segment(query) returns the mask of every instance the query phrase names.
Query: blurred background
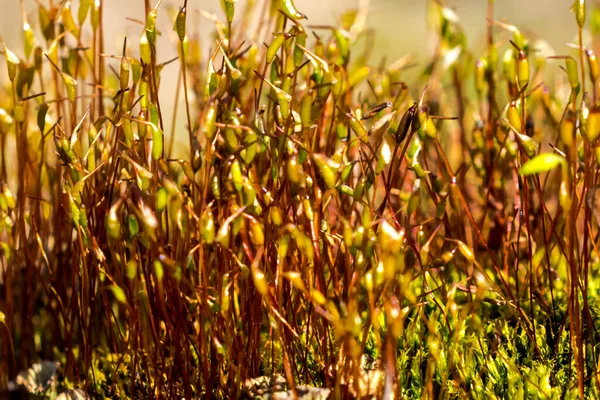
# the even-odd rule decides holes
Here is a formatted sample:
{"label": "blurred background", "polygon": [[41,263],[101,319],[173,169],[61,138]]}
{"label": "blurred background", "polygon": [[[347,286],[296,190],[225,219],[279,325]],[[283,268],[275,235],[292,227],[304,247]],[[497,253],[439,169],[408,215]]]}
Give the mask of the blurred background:
{"label": "blurred background", "polygon": [[[397,59],[408,53],[413,53],[418,57],[429,50],[427,38],[427,0],[370,0],[370,11],[367,25],[376,31],[376,39],[374,46],[376,56],[386,55],[388,59]],[[500,0],[495,2],[495,19],[504,20],[519,27],[523,32],[545,38],[551,46],[560,51],[562,44],[572,39],[576,31],[576,26],[573,15],[568,12],[573,0]],[[125,18],[144,19],[144,0],[103,0],[106,5],[105,17],[108,37],[107,51],[120,51],[124,35],[136,37],[141,33],[141,26]],[[461,20],[473,48],[476,49],[485,32],[487,0],[448,0],[443,3],[455,10]],[[310,24],[332,24],[345,9],[358,7],[358,0],[295,0],[297,8],[308,16]],[[20,48],[21,36],[19,29],[21,22],[20,0],[0,0],[0,34],[9,46]],[[222,16],[220,0],[188,0],[189,10],[200,9]],[[24,0],[25,6],[31,25],[37,24],[36,5],[34,0]],[[169,33],[172,29],[172,22],[166,12],[159,12],[158,28]],[[204,32],[210,32],[213,22],[198,18],[197,20]],[[180,7],[183,1],[164,0],[165,9]],[[72,0],[72,9],[77,10],[79,0]],[[237,5],[244,7],[247,0],[239,0]],[[47,5],[49,0],[38,0]],[[60,0],[53,0],[58,4]]]}
{"label": "blurred background", "polygon": [[[436,44],[432,34],[428,31],[427,12],[429,0],[370,0],[367,27],[374,31],[372,64],[378,64],[384,57],[387,65],[410,53],[419,67],[424,66]],[[500,0],[495,2],[494,18],[516,26],[531,39],[544,38],[559,55],[569,52],[563,43],[576,41],[577,26],[573,15],[569,10],[573,0]],[[120,54],[124,37],[128,37],[128,44],[132,55],[137,55],[139,37],[143,29],[143,24],[132,20],[145,20],[144,0],[105,0],[105,53]],[[443,2],[457,13],[466,32],[469,49],[477,56],[481,54],[485,45],[486,18],[488,0],[447,0]],[[358,7],[359,0],[295,0],[297,8],[308,16],[307,25],[321,25],[334,24],[344,10]],[[0,0],[0,35],[9,47],[22,56],[21,0]],[[192,30],[200,29],[204,43],[202,57],[206,58],[210,48],[215,44],[209,42],[215,24],[194,11],[201,9],[224,19],[220,0],[188,0],[188,25]],[[158,40],[158,62],[163,62],[176,56],[175,46],[176,40],[172,27],[175,13],[184,0],[164,0],[158,15],[157,28],[164,33]],[[173,93],[179,71],[179,63],[173,63],[165,68],[161,78],[161,96],[165,105],[163,110],[167,119],[172,115],[173,96],[165,93]],[[30,23],[38,33],[37,2],[47,5],[52,1],[57,4],[62,0],[24,0],[23,4]],[[243,9],[249,0],[238,0],[238,10]],[[75,13],[79,6],[79,0],[72,0],[72,8]],[[263,0],[256,0],[258,14]],[[588,10],[592,5],[593,1],[588,0]],[[498,30],[504,37],[508,37],[507,33]],[[246,32],[247,37],[254,32]],[[5,68],[2,60],[0,68]],[[150,0],[153,6],[156,0]]]}

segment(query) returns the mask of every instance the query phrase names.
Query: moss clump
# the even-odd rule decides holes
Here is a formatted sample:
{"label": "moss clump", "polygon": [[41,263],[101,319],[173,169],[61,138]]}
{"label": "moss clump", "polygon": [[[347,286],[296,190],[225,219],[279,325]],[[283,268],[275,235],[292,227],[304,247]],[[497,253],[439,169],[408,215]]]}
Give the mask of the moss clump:
{"label": "moss clump", "polygon": [[[223,2],[224,17],[205,14],[216,26],[206,50],[191,23],[192,4],[172,13],[173,32],[156,26],[167,5],[146,3],[138,44],[125,41],[121,55],[105,54],[103,1],[38,2],[39,23],[32,27],[23,8],[24,49],[2,48],[7,64],[0,99],[0,357],[0,391],[40,359],[60,363],[50,391],[113,397],[238,398],[255,382],[274,381],[289,394],[322,386],[336,398],[359,396],[455,398],[598,397],[598,252],[600,104],[597,97],[598,66],[593,50],[600,12],[577,0],[573,8],[579,40],[550,60],[537,51],[542,47],[517,27],[493,20],[493,0],[489,4],[485,52],[472,54],[456,13],[435,0],[429,8],[439,44],[417,78],[406,81],[410,57],[391,63],[373,64],[364,8],[343,12],[334,27],[313,27],[292,1]],[[179,57],[165,63],[162,36],[171,35]],[[179,71],[173,91],[160,90],[162,77]],[[174,96],[177,109],[167,121],[166,105]],[[592,26],[592,43],[582,40],[587,25]],[[558,76],[547,69],[549,64],[562,64]],[[262,16],[255,31],[252,15]]]}

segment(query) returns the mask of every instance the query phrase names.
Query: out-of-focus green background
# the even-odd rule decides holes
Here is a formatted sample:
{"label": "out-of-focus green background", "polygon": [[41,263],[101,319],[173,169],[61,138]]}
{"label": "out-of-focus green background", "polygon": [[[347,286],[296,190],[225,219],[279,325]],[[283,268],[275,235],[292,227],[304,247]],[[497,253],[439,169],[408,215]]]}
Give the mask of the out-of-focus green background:
{"label": "out-of-focus green background", "polygon": [[[385,55],[390,59],[398,58],[410,52],[418,56],[430,50],[432,45],[427,39],[426,12],[428,0],[370,0],[369,27],[375,29],[377,36],[374,46],[378,55]],[[517,26],[523,31],[546,39],[555,49],[560,50],[562,43],[573,38],[576,28],[572,14],[568,12],[573,0],[496,0],[495,5],[495,19],[507,21]],[[123,35],[137,37],[143,27],[125,18],[144,19],[144,0],[104,0],[106,7],[107,34],[110,38],[107,42],[107,51],[117,51],[121,48]],[[457,12],[473,45],[482,38],[485,31],[487,0],[449,0],[444,3]],[[308,16],[310,24],[326,24],[334,22],[344,9],[358,7],[358,0],[296,0],[297,7]],[[19,29],[21,22],[20,0],[0,0],[0,34],[9,46],[18,48],[21,40]],[[221,15],[220,0],[189,0],[188,5],[189,10],[200,9]],[[31,24],[37,24],[36,5],[34,0],[25,0],[25,7],[29,14]],[[168,15],[162,11],[159,15],[159,28],[166,32],[172,30]],[[182,1],[164,0],[164,8],[179,6]],[[211,26],[211,22],[199,17],[199,22],[206,32]],[[242,9],[248,0],[239,0],[237,4]],[[72,9],[77,9],[79,0],[72,0]],[[49,0],[39,0],[47,4]],[[58,4],[60,0],[53,0]]]}
{"label": "out-of-focus green background", "polygon": [[[429,0],[368,0],[370,10],[367,24],[375,33],[372,45],[374,50],[372,63],[377,64],[384,56],[388,65],[409,53],[413,54],[418,65],[423,66],[436,45],[433,35],[428,31],[427,14]],[[530,38],[544,38],[558,54],[568,53],[565,42],[575,42],[577,27],[573,14],[569,10],[573,0],[496,0],[494,18],[515,25]],[[137,55],[137,43],[144,26],[128,19],[144,20],[144,0],[105,0],[105,53],[120,54],[124,37],[127,36],[129,46]],[[443,3],[453,9],[460,18],[467,35],[469,48],[478,56],[484,48],[488,0],[448,0]],[[333,24],[345,9],[358,8],[359,0],[295,0],[297,8],[308,16],[307,25]],[[0,0],[0,35],[9,47],[18,54],[22,55],[21,6],[20,0]],[[214,43],[209,42],[214,24],[194,11],[201,9],[224,19],[220,0],[188,0],[188,24],[192,30],[199,28],[204,40],[204,58]],[[173,11],[182,5],[183,0],[164,0],[159,13],[157,27],[164,34],[159,39],[158,61],[163,62],[176,56],[175,46],[176,40],[172,27]],[[165,117],[170,120],[172,114],[173,94],[179,69],[178,62],[166,67],[161,78],[161,95]],[[30,24],[37,28],[38,24],[37,6],[35,0],[23,0]],[[236,6],[240,13],[250,0],[239,0]],[[75,13],[79,6],[79,0],[72,0],[72,8]],[[272,0],[255,0],[259,11],[263,2]],[[4,62],[0,62],[0,73],[5,75]],[[50,0],[38,0],[47,6]],[[589,9],[594,1],[588,0]],[[509,37],[508,33],[502,32],[503,37]],[[56,5],[62,0],[53,0]],[[246,32],[247,37],[254,32]]]}

